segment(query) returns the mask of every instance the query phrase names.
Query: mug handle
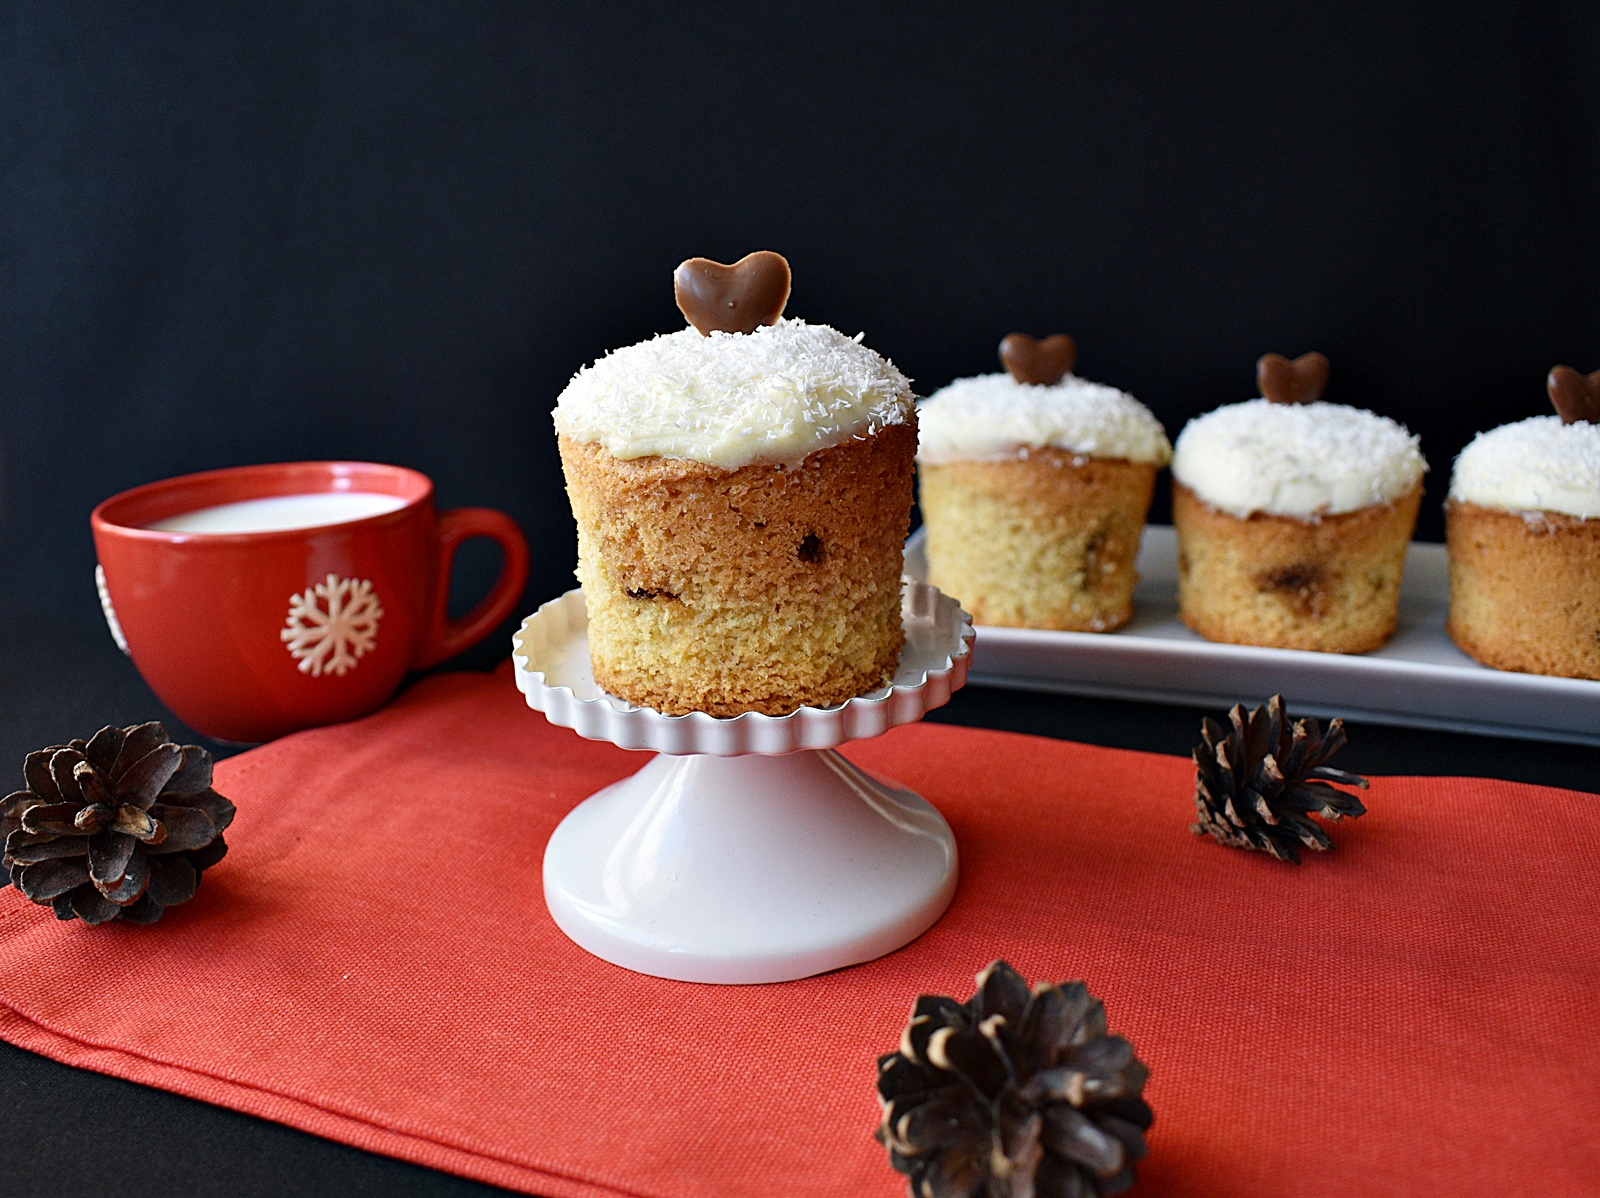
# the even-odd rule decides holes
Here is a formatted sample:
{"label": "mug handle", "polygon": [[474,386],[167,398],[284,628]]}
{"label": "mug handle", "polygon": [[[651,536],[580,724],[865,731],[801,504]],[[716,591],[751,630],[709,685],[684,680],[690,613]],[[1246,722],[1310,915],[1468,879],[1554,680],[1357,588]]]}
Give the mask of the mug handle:
{"label": "mug handle", "polygon": [[[470,647],[492,631],[510,612],[522,595],[529,569],[529,551],[524,535],[514,520],[498,510],[482,508],[458,508],[442,511],[437,515],[438,560],[433,616],[427,637],[420,649],[412,668],[422,669],[438,663]],[[484,536],[498,543],[505,557],[499,576],[487,595],[464,617],[456,621],[448,618],[449,582],[455,554],[463,541]]]}

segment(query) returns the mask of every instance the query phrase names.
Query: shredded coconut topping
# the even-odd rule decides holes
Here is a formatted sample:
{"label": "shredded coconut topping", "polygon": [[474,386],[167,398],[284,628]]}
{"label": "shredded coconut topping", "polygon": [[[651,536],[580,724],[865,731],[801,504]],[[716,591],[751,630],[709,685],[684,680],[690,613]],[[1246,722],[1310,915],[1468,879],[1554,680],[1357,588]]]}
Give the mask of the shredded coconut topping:
{"label": "shredded coconut topping", "polygon": [[1551,511],[1585,519],[1600,518],[1600,424],[1581,422],[1563,425],[1556,415],[1534,417],[1478,434],[1455,460],[1450,491],[1450,499],[1513,511]]}
{"label": "shredded coconut topping", "polygon": [[1008,374],[997,373],[956,380],[919,405],[919,460],[932,463],[957,459],[992,459],[1013,457],[1035,448],[1056,448],[1087,455],[1164,465],[1170,458],[1171,446],[1160,423],[1144,405],[1120,390],[1070,375],[1049,386],[1019,383]]}
{"label": "shredded coconut topping", "polygon": [[1220,408],[1190,421],[1177,439],[1172,462],[1173,477],[1211,506],[1242,518],[1256,512],[1304,518],[1341,513],[1396,500],[1417,483],[1427,467],[1414,436],[1400,423],[1364,410],[1323,402],[1301,405],[1277,404],[1257,399]]}
{"label": "shredded coconut topping", "polygon": [[830,327],[786,318],[748,334],[713,333],[706,337],[691,327],[614,351],[576,374],[561,395],[553,415],[558,432],[580,442],[598,443],[620,460],[656,456],[687,459],[732,470],[754,461],[795,461],[809,453],[910,419],[915,402],[908,379],[884,357]]}

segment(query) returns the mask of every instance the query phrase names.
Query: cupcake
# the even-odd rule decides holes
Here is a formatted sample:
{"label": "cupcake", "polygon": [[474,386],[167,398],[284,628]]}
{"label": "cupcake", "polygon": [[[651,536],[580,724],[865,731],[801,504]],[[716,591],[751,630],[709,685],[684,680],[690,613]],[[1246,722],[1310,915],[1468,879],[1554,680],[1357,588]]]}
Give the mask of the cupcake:
{"label": "cupcake", "polygon": [[956,380],[919,405],[918,473],[930,583],[960,600],[979,624],[1075,631],[1107,631],[1125,624],[1132,615],[1138,547],[1158,471],[1170,458],[1170,445],[1160,423],[1142,404],[1120,390],[1074,377],[1075,343],[1062,333],[1038,342],[1022,333],[1004,338],[999,353],[1007,371]]}
{"label": "cupcake", "polygon": [[675,275],[679,304],[692,326],[613,352],[577,373],[561,395],[554,414],[567,489],[578,528],[578,575],[585,593],[591,658],[597,683],[615,696],[671,714],[786,714],[803,705],[832,705],[889,683],[904,641],[900,611],[901,555],[909,521],[916,436],[910,382],[885,358],[830,327],[780,317],[789,292],[789,266],[778,254],[762,251],[730,267],[694,258]]}
{"label": "cupcake", "polygon": [[1480,433],[1455,461],[1446,511],[1450,571],[1449,634],[1461,649],[1482,663],[1499,669],[1600,680],[1600,371],[1586,377],[1567,367],[1556,367],[1547,383],[1559,415],[1535,417]]}
{"label": "cupcake", "polygon": [[1401,424],[1368,411],[1318,400],[1329,376],[1327,359],[1310,353],[1292,362],[1274,353],[1257,363],[1262,398],[1226,406],[1192,420],[1178,437],[1172,462],[1174,523],[1178,540],[1178,614],[1189,627],[1213,641],[1356,654],[1382,646],[1394,632],[1406,548],[1415,524],[1426,466],[1416,439]]}

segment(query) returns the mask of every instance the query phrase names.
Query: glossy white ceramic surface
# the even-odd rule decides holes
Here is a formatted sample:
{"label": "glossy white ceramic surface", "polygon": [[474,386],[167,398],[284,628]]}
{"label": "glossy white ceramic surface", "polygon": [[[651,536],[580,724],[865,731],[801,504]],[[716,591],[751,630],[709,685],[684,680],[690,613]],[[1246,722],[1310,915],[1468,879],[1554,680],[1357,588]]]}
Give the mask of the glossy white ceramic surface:
{"label": "glossy white ceramic surface", "polygon": [[668,716],[601,693],[590,672],[582,592],[570,592],[527,618],[513,641],[516,680],[531,706],[589,738],[660,751],[640,772],[586,799],[564,819],[550,838],[544,858],[544,893],[552,917],[574,942],[607,961],[638,972],[680,980],[723,984],[781,982],[873,959],[904,945],[935,923],[953,897],[958,874],[955,839],[940,814],[918,795],[857,769],[832,747],[912,722],[947,699],[966,679],[973,638],[971,621],[955,602],[924,583],[906,582],[902,610],[908,641],[892,686],[830,708],[803,708],[789,716]]}
{"label": "glossy white ceramic surface", "polygon": [[940,917],[955,892],[958,855],[952,833],[937,811],[915,794],[867,775],[833,750],[735,757],[657,755],[643,770],[587,799],[560,824],[547,846],[543,866],[546,904],[559,927],[580,946],[615,965],[656,976],[707,983],[757,983],[789,980],[873,959],[916,938]]}

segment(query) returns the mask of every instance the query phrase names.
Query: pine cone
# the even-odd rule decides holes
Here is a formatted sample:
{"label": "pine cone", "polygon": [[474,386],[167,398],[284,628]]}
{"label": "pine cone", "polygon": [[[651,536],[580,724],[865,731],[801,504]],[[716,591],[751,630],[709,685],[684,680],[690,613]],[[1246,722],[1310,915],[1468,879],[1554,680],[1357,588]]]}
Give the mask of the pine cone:
{"label": "pine cone", "polygon": [[943,996],[920,996],[898,1051],[879,1058],[878,1090],[883,1114],[876,1138],[888,1148],[892,1167],[910,1178],[912,1195],[924,1198],[1078,1198],[1122,1192],[1134,1182],[1134,1163],[1145,1155],[1144,1132],[1152,1123],[1152,1111],[1140,1096],[1148,1071],[1125,1039],[1107,1034],[1104,1007],[1082,983],[1042,984],[1033,990],[1005,961],[995,961],[977,976],[978,992],[965,1005]]}
{"label": "pine cone", "polygon": [[1332,719],[1325,735],[1315,719],[1289,722],[1282,695],[1275,695],[1265,707],[1256,707],[1246,714],[1241,704],[1229,711],[1230,730],[1208,717],[1203,723],[1203,743],[1192,751],[1197,768],[1196,801],[1197,821],[1190,829],[1231,847],[1268,852],[1280,859],[1298,864],[1297,844],[1323,852],[1334,847],[1326,832],[1308,816],[1313,812],[1331,821],[1362,816],[1367,810],[1357,796],[1329,785],[1328,781],[1366,789],[1368,780],[1324,764],[1348,742],[1341,719]]}
{"label": "pine cone", "polygon": [[59,920],[79,917],[92,926],[120,918],[138,924],[154,923],[167,907],[193,898],[201,872],[221,860],[228,848],[221,834],[236,814],[232,803],[211,789],[213,758],[204,748],[171,744],[161,723],[152,722],[124,729],[104,727],[90,739],[29,753],[24,769],[27,788],[0,799],[0,833],[5,835],[3,864],[13,884],[32,902],[52,905]]}

